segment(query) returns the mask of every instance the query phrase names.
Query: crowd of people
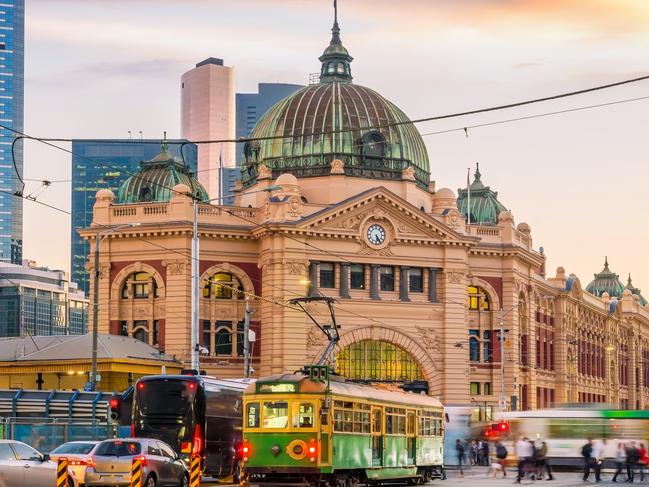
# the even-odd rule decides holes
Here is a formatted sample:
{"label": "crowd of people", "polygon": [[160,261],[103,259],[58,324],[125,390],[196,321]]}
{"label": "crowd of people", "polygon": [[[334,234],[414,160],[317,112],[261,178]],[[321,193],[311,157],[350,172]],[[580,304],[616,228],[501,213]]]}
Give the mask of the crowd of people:
{"label": "crowd of people", "polygon": [[[619,479],[630,483],[637,479],[644,481],[645,471],[649,466],[649,453],[643,443],[617,443],[613,457],[607,446],[606,440],[594,441],[589,438],[578,453],[583,460],[583,481],[588,481],[592,471],[596,482],[601,482],[602,466],[607,458],[614,462],[615,469],[611,481],[616,483]],[[484,440],[471,440],[467,444],[458,439],[455,444],[459,474],[463,476],[465,466],[489,466],[488,474],[495,477],[500,473],[503,477],[507,477],[507,460],[510,455],[504,444],[498,441],[492,444]],[[524,477],[533,476],[535,480],[555,480],[548,456],[548,447],[545,441],[534,441],[524,436],[514,443],[514,454],[517,462],[515,483],[520,483]]]}

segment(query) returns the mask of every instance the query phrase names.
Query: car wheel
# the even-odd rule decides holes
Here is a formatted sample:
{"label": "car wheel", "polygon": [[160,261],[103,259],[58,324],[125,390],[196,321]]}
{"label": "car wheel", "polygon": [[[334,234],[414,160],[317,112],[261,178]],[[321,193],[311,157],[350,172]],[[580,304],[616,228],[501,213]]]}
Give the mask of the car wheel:
{"label": "car wheel", "polygon": [[156,482],[155,478],[151,475],[149,475],[146,480],[145,484],[143,485],[146,487],[154,487],[156,486]]}
{"label": "car wheel", "polygon": [[187,474],[183,474],[182,479],[180,485],[180,487],[189,487],[189,477]]}

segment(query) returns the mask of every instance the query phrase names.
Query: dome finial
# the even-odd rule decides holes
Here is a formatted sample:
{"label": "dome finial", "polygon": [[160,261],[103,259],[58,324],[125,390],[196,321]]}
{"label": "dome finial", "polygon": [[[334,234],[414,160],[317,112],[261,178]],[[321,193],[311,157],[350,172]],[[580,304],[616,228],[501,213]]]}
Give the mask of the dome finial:
{"label": "dome finial", "polygon": [[481,181],[481,174],[479,170],[479,162],[476,162],[476,170],[474,174],[474,182],[478,182]]}
{"label": "dome finial", "polygon": [[609,269],[609,265],[608,263],[607,256],[605,256],[605,260],[604,267],[607,271]]}
{"label": "dome finial", "polygon": [[629,273],[628,275],[627,288],[631,288],[632,287],[632,283],[631,274]]}
{"label": "dome finial", "polygon": [[321,83],[336,81],[352,81],[350,63],[353,59],[349,54],[347,50],[342,44],[340,37],[340,31],[337,14],[337,0],[334,0],[334,21],[332,29],[332,35],[330,43],[319,59],[322,63],[320,78]]}
{"label": "dome finial", "polygon": [[165,130],[163,133],[163,140],[161,146],[162,152],[165,153],[169,153],[169,145],[167,139],[167,133]]}

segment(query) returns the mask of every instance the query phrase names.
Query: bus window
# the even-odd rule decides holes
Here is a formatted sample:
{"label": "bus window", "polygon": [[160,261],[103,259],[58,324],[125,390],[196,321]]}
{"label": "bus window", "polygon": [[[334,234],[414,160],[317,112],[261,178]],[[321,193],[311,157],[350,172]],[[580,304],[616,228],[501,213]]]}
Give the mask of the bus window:
{"label": "bus window", "polygon": [[297,409],[298,414],[293,416],[293,426],[301,428],[311,428],[315,425],[314,418],[314,407],[312,403],[308,402],[309,403],[299,403]]}
{"label": "bus window", "polygon": [[289,415],[288,406],[288,402],[284,401],[266,401],[263,406],[263,428],[286,428],[288,425]]}
{"label": "bus window", "polygon": [[246,409],[246,416],[247,420],[246,423],[246,427],[251,428],[259,428],[260,416],[259,403],[255,402],[247,404]]}

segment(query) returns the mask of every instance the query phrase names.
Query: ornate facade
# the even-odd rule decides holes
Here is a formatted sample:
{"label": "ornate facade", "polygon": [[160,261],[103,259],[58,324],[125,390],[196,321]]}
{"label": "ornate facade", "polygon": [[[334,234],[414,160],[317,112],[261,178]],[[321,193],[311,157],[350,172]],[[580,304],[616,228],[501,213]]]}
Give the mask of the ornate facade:
{"label": "ornate facade", "polygon": [[[579,279],[559,268],[554,277],[546,278],[544,253],[534,249],[530,225],[516,221],[476,173],[469,205],[467,190],[438,189],[429,179],[429,160],[419,134],[399,109],[371,90],[352,84],[349,53],[342,45],[336,21],[331,42],[322,57],[321,82],[290,95],[261,118],[253,135],[266,138],[248,143],[234,207],[197,202],[201,280],[200,313],[201,366],[214,376],[242,375],[242,320],[248,295],[257,339],[252,350],[255,376],[295,370],[320,357],[327,347],[326,338],[303,312],[288,301],[304,295],[332,296],[341,338],[335,353],[337,371],[353,379],[374,382],[421,383],[447,404],[472,404],[488,415],[504,395],[506,408],[536,408],[564,402],[615,402],[628,407],[645,407],[649,402],[649,310],[631,285],[614,296],[604,291],[599,297],[583,290]],[[97,193],[93,225],[81,233],[92,242],[100,230],[137,222],[138,227],[122,227],[100,242],[99,331],[138,337],[189,363],[191,308],[191,243],[196,190],[181,182],[168,190],[162,201],[142,201],[126,190],[117,197],[106,189]],[[308,311],[326,325],[331,319],[325,306],[313,303]]]}

